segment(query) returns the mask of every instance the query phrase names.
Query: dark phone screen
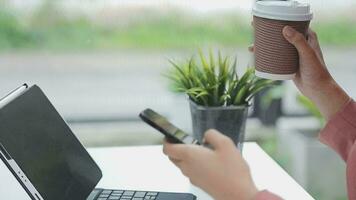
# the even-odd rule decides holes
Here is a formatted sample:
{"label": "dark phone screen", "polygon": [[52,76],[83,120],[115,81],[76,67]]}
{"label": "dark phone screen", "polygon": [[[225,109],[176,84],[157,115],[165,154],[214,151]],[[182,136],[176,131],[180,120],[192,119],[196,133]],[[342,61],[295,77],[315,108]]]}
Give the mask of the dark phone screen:
{"label": "dark phone screen", "polygon": [[55,200],[85,200],[101,178],[101,172],[95,163],[48,100],[38,87],[32,87],[22,95],[11,102],[0,110],[0,142],[9,154],[17,163],[44,199]]}
{"label": "dark phone screen", "polygon": [[[149,124],[163,133],[169,138],[167,139],[173,139],[172,143],[173,142],[178,142],[188,144],[192,144],[197,142],[190,136],[186,133],[169,122],[166,118],[162,116],[150,109],[147,109],[141,113],[141,117],[146,118],[145,121],[149,123]],[[174,141],[177,140],[179,141]]]}

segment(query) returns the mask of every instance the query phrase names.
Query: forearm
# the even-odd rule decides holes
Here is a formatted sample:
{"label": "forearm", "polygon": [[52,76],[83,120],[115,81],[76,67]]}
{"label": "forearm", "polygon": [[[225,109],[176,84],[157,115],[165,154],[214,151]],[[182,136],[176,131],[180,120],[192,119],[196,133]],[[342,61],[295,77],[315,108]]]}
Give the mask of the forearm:
{"label": "forearm", "polygon": [[257,194],[253,199],[254,200],[282,200],[282,198],[274,194],[269,192],[270,191],[264,190],[262,191],[261,191],[258,193]]}
{"label": "forearm", "polygon": [[315,103],[326,120],[328,120],[333,116],[348,102],[349,102],[350,98],[344,90],[332,79],[323,84],[316,90],[311,94],[309,98]]}

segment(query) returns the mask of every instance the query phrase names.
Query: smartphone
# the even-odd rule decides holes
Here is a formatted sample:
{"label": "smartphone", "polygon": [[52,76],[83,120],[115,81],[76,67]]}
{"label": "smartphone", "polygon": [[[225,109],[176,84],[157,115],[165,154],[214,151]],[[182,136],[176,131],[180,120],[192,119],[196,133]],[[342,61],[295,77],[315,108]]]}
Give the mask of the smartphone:
{"label": "smartphone", "polygon": [[164,117],[157,113],[151,109],[148,108],[141,112],[139,116],[145,122],[166,136],[167,140],[172,143],[192,144],[196,144],[199,145],[199,142],[191,136],[186,133],[172,124]]}

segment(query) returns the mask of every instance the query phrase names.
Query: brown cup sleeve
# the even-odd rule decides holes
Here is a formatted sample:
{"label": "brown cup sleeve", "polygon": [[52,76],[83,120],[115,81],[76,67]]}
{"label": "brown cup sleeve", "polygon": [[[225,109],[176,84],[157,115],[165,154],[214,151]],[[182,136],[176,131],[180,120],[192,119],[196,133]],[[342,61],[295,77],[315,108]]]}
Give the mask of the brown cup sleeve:
{"label": "brown cup sleeve", "polygon": [[289,21],[275,20],[254,16],[254,22],[255,40],[254,44],[255,48],[255,66],[257,71],[265,73],[272,74],[283,75],[294,74],[298,71],[299,63],[299,57],[296,48],[285,39],[282,33],[283,28],[287,25],[292,27],[302,34],[306,36],[310,21]]}

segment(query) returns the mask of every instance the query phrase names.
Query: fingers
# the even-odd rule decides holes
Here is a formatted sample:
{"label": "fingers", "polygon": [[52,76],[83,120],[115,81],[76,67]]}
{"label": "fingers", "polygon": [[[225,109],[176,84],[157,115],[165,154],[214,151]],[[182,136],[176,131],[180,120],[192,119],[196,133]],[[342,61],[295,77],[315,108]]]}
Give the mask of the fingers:
{"label": "fingers", "polygon": [[248,51],[252,53],[254,52],[254,45],[252,44],[248,47]]}
{"label": "fingers", "polygon": [[317,40],[317,36],[316,32],[315,32],[311,29],[309,28],[307,32],[308,37],[308,41],[310,39],[318,41]]}
{"label": "fingers", "polygon": [[317,36],[315,32],[310,29],[308,29],[307,33],[308,39],[307,41],[312,48],[317,48],[318,44]]}
{"label": "fingers", "polygon": [[[252,53],[254,52],[254,44],[252,44],[248,47],[248,51]],[[254,27],[254,21],[251,21],[251,26]]]}
{"label": "fingers", "polygon": [[168,157],[171,162],[176,166],[179,168],[181,168],[181,165],[182,161],[169,157]]}
{"label": "fingers", "polygon": [[181,160],[188,156],[188,149],[186,144],[172,144],[166,141],[164,141],[163,149],[163,153],[168,156],[171,158],[169,159],[180,160]]}
{"label": "fingers", "polygon": [[204,138],[206,143],[210,144],[216,150],[223,149],[227,147],[231,147],[234,146],[234,145],[231,139],[217,131],[210,129],[212,130],[208,130],[205,134],[205,136]]}
{"label": "fingers", "polygon": [[307,41],[303,35],[291,27],[289,26],[285,26],[283,29],[283,34],[287,41],[294,45],[298,51],[299,55],[306,55],[310,53],[311,51],[311,49]]}
{"label": "fingers", "polygon": [[168,157],[170,161],[171,161],[176,164],[182,163],[181,162],[181,161],[177,159],[171,158],[173,157]]}
{"label": "fingers", "polygon": [[321,62],[325,65],[325,64],[322,52],[319,44],[317,34],[312,30],[310,29],[309,28],[307,33],[308,35],[308,43],[311,48],[315,51],[318,58]]}

